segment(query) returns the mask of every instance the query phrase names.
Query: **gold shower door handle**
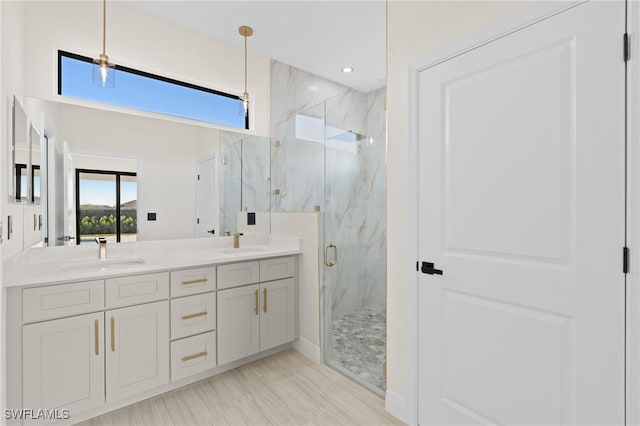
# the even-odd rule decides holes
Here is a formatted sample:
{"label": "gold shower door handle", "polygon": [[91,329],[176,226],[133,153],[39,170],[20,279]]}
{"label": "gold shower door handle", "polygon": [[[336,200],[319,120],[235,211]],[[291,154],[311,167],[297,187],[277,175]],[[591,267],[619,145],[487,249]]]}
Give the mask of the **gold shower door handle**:
{"label": "gold shower door handle", "polygon": [[[324,254],[324,262],[326,266],[331,267],[335,266],[337,264],[338,260],[338,251],[337,246],[332,243],[325,247]],[[328,253],[330,248],[332,248],[334,252],[333,260],[329,262],[329,255]]]}

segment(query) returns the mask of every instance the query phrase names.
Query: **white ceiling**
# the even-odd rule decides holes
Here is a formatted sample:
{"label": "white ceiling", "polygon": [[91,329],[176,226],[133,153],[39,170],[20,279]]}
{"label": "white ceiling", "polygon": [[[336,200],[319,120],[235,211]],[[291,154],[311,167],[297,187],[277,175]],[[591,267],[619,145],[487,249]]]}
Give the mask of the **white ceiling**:
{"label": "white ceiling", "polygon": [[[238,31],[239,25],[250,25],[254,30],[254,36],[248,39],[248,51],[258,53],[364,92],[384,86],[385,64],[385,2],[380,0],[338,1],[321,0],[275,1],[264,0],[260,1],[174,1],[145,1],[129,3],[150,13],[218,39],[242,46],[243,40]],[[340,70],[345,66],[354,67],[354,72],[346,74]]]}

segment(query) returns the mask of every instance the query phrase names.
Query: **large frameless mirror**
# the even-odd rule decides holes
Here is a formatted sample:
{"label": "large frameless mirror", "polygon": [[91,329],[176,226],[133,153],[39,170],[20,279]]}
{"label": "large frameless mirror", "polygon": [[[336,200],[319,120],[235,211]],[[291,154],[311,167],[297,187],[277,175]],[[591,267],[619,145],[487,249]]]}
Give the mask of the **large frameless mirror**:
{"label": "large frameless mirror", "polygon": [[12,117],[12,137],[8,154],[9,162],[8,166],[9,174],[8,182],[10,183],[9,191],[10,201],[19,202],[28,199],[28,177],[27,172],[29,156],[28,123],[27,115],[21,103],[14,96],[13,100]]}

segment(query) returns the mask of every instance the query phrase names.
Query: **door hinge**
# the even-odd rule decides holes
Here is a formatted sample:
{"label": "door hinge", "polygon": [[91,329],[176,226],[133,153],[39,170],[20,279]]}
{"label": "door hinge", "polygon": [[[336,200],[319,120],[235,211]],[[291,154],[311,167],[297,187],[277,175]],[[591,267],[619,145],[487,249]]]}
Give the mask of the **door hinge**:
{"label": "door hinge", "polygon": [[623,36],[623,58],[625,62],[629,61],[630,57],[630,42],[629,35],[630,34],[626,33]]}
{"label": "door hinge", "polygon": [[419,266],[420,262],[418,260],[416,263],[416,271],[419,271],[420,270]]}
{"label": "door hinge", "polygon": [[199,218],[197,218],[197,224],[201,223],[200,222]]}
{"label": "door hinge", "polygon": [[623,273],[625,273],[625,274],[629,272],[629,252],[630,254],[629,248],[625,246],[624,248],[623,246]]}
{"label": "door hinge", "polygon": [[197,178],[198,182],[200,180],[200,176],[198,173]]}

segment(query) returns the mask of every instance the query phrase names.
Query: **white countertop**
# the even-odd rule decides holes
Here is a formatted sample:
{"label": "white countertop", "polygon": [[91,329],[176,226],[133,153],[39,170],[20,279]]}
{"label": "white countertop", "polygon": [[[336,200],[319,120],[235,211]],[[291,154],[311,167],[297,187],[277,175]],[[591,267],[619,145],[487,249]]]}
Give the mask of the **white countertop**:
{"label": "white countertop", "polygon": [[301,254],[301,238],[262,234],[248,234],[240,238],[240,249],[233,249],[233,237],[220,237],[154,241],[145,241],[130,243],[107,244],[107,261],[98,261],[98,244],[77,246],[30,248],[6,261],[4,265],[4,286],[10,287],[55,284],[63,282],[90,280],[211,265],[282,256]]}

